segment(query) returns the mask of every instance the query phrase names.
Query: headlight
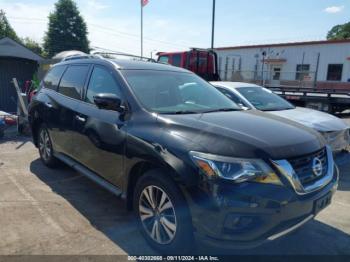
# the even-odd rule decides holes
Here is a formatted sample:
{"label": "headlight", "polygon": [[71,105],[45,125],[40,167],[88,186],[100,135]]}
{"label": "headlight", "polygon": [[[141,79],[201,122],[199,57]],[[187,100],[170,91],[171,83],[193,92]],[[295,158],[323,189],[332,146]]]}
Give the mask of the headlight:
{"label": "headlight", "polygon": [[273,184],[278,185],[282,185],[282,184],[279,178],[275,173],[263,160],[257,159],[247,159],[226,157],[203,153],[190,151],[190,155],[192,159],[196,165],[200,170],[203,173],[210,179],[220,178],[230,180],[236,183],[240,183],[248,181],[262,183]]}

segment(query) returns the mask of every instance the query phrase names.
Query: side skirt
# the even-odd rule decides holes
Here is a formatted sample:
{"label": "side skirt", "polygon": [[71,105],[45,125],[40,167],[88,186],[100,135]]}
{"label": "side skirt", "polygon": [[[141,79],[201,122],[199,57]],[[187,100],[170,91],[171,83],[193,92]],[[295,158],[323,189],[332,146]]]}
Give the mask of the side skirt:
{"label": "side skirt", "polygon": [[123,197],[124,199],[124,195],[121,189],[120,189],[114,185],[107,181],[84,166],[78,163],[69,157],[61,153],[54,153],[54,156],[58,159],[66,164],[70,167],[74,169],[78,172],[86,177],[99,185],[109,191],[113,194],[119,197]]}

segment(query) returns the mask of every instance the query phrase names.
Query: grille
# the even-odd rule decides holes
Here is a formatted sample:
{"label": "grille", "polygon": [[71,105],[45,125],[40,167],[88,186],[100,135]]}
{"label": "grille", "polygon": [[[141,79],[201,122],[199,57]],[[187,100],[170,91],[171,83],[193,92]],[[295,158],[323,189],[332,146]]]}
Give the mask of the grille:
{"label": "grille", "polygon": [[[324,149],[320,150],[315,153],[305,156],[298,158],[289,159],[289,161],[297,175],[300,181],[303,186],[307,186],[312,184],[318,180],[322,178],[327,175],[328,166],[327,153],[326,148],[322,148]],[[312,164],[313,166],[313,161],[315,157],[319,158],[322,163],[322,173],[320,176],[316,176],[313,171]]]}

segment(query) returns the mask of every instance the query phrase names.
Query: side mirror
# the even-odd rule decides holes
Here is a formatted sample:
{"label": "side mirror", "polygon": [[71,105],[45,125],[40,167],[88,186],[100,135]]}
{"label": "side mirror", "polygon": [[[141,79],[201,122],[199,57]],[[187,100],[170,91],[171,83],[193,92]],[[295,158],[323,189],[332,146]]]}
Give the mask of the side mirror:
{"label": "side mirror", "polygon": [[94,102],[97,106],[100,109],[111,110],[116,111],[121,113],[125,111],[125,108],[120,104],[122,104],[121,99],[117,96],[113,94],[105,93],[99,93],[101,94],[96,94],[94,97]]}

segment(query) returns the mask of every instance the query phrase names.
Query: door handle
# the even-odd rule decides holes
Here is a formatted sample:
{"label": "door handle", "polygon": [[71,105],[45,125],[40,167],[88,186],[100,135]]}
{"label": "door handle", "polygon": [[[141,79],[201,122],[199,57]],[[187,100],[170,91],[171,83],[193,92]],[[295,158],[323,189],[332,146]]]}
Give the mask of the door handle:
{"label": "door handle", "polygon": [[75,116],[76,120],[78,120],[80,122],[86,122],[86,118],[78,116],[78,115]]}
{"label": "door handle", "polygon": [[46,107],[51,108],[54,106],[49,102],[46,102],[45,105]]}

